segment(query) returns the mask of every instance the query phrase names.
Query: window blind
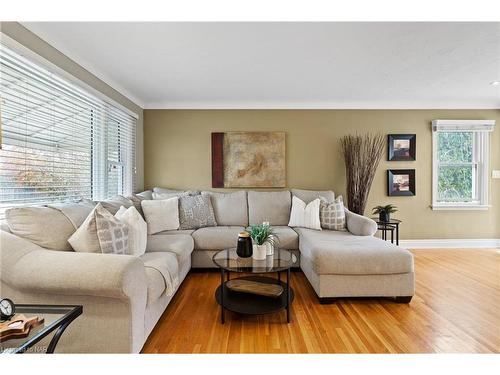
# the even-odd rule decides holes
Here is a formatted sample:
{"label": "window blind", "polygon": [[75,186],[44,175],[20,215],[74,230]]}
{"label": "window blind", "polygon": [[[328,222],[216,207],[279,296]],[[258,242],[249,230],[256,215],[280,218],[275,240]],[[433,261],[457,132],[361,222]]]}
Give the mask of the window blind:
{"label": "window blind", "polygon": [[0,217],[3,217],[6,208],[24,205],[39,205],[54,202],[74,201],[83,198],[98,200],[118,194],[129,194],[135,189],[135,137],[136,119],[124,111],[49,71],[42,66],[34,63],[0,43],[0,86],[2,146],[0,153]]}

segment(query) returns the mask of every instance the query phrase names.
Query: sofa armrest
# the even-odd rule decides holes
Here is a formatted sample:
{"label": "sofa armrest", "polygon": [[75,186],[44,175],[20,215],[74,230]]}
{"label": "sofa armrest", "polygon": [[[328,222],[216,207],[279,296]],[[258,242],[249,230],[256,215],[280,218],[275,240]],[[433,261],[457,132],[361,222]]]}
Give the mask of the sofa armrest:
{"label": "sofa armrest", "polygon": [[359,236],[373,236],[377,232],[378,228],[377,223],[373,220],[369,218],[352,212],[345,208],[346,218],[346,223],[348,231],[353,234]]}
{"label": "sofa armrest", "polygon": [[2,281],[19,290],[34,293],[42,293],[64,295],[96,296],[123,299],[141,299],[147,292],[146,277],[142,260],[132,256],[109,254],[83,253],[56,251],[42,249],[28,252],[18,259],[8,267],[2,267]]}

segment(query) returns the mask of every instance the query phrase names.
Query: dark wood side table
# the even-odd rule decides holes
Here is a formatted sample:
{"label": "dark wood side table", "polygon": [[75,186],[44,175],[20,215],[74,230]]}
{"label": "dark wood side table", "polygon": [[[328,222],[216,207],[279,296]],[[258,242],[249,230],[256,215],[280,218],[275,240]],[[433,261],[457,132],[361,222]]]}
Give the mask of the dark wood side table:
{"label": "dark wood side table", "polygon": [[389,231],[391,235],[391,243],[394,243],[394,231],[395,233],[396,241],[396,245],[399,245],[399,226],[402,221],[397,219],[391,219],[388,221],[380,221],[378,217],[372,217],[372,219],[376,222],[378,226],[378,230],[382,231],[382,239],[384,240],[388,240],[388,236],[387,235]]}

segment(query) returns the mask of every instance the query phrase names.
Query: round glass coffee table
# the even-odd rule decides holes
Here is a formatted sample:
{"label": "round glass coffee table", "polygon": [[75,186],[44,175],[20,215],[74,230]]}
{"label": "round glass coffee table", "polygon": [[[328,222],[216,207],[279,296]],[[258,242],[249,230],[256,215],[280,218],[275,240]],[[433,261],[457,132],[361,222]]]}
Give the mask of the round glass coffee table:
{"label": "round glass coffee table", "polygon": [[[287,313],[287,322],[290,322],[290,306],[294,296],[293,290],[290,286],[290,268],[297,263],[297,257],[290,251],[282,249],[275,249],[273,255],[267,256],[265,260],[256,260],[251,257],[247,258],[242,258],[237,255],[235,248],[218,251],[213,257],[213,262],[220,268],[221,282],[214,295],[221,308],[221,324],[225,323],[225,309],[236,313],[252,315],[272,313],[285,309]],[[230,272],[250,274],[230,280]],[[281,272],[286,272],[286,282],[281,281]],[[262,275],[262,274],[277,273],[277,278]]]}

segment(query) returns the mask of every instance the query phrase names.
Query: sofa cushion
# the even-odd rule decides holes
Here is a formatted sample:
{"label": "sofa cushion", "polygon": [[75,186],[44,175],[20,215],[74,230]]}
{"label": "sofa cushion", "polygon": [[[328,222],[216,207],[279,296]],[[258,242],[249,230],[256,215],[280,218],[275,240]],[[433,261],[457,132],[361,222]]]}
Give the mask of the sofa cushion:
{"label": "sofa cushion", "polygon": [[157,233],[154,235],[174,235],[179,234],[190,235],[196,230],[194,229],[183,229],[185,230],[178,229],[180,230],[168,230]]}
{"label": "sofa cushion", "polygon": [[326,200],[328,202],[333,202],[335,198],[334,192],[329,190],[327,191],[301,190],[303,189],[291,189],[291,192],[292,196],[295,196],[303,201],[307,204],[312,201],[318,198],[322,198]]}
{"label": "sofa cushion", "polygon": [[[146,252],[169,252],[175,254],[179,262],[190,256],[194,248],[194,240],[190,234],[174,234],[175,231],[167,231],[152,235],[148,235],[146,248]],[[183,232],[182,230],[177,232]]]}
{"label": "sofa cushion", "polygon": [[248,215],[247,192],[243,190],[230,193],[206,192],[202,192],[202,195],[206,195],[210,196],[212,205],[215,213],[215,217],[218,225],[225,226],[237,225],[246,226],[248,225]]}
{"label": "sofa cushion", "polygon": [[216,227],[211,227],[201,228],[195,231],[192,235],[194,242],[195,249],[200,250],[219,250],[236,247],[238,237],[238,233],[246,229],[242,226],[220,226]]}
{"label": "sofa cushion", "polygon": [[197,190],[190,190],[186,191],[176,190],[161,188],[154,188],[152,194],[152,199],[169,199],[169,198],[177,196],[177,197],[184,196],[192,196],[199,195],[201,192]]}
{"label": "sofa cushion", "polygon": [[[297,250],[299,247],[299,239],[298,235],[295,230],[287,226],[273,226],[272,228],[279,240],[279,244],[278,247],[283,249],[292,250]],[[246,231],[250,230],[249,226]]]}
{"label": "sofa cushion", "polygon": [[57,209],[46,207],[21,207],[8,209],[5,214],[8,227],[13,234],[26,239],[42,247],[53,250],[73,250],[68,241],[69,237],[75,232],[75,228],[71,221],[62,212]]}
{"label": "sofa cushion", "polygon": [[348,232],[324,230],[318,231],[302,228],[296,228],[299,238],[299,248],[301,252],[301,256],[311,261],[314,271],[318,274],[365,275],[394,274],[413,272],[413,257],[410,252],[391,243],[371,236],[355,236]]}
{"label": "sofa cushion", "polygon": [[147,303],[148,305],[154,302],[164,294],[171,295],[175,292],[179,284],[179,277],[178,262],[174,254],[166,252],[154,252],[145,254],[140,258],[143,260],[144,264],[147,281]]}
{"label": "sofa cushion", "polygon": [[148,190],[135,194],[136,195],[147,200],[152,200],[153,198],[152,193],[154,192],[151,190]]}
{"label": "sofa cushion", "polygon": [[143,200],[147,200],[146,198],[140,195],[136,194],[132,194],[132,195],[126,197],[126,199],[129,199],[133,204],[136,209],[143,218],[144,218],[144,214],[142,208],[141,201]]}
{"label": "sofa cushion", "polygon": [[95,202],[85,199],[79,202],[71,203],[60,203],[48,204],[47,207],[53,208],[58,210],[68,218],[71,222],[76,230],[83,223],[90,213],[95,207]]}
{"label": "sofa cushion", "polygon": [[181,190],[173,189],[158,187],[154,187],[153,190],[153,192],[165,194],[173,194],[182,193],[185,191]]}
{"label": "sofa cushion", "polygon": [[103,207],[113,215],[119,210],[121,206],[128,208],[134,205],[134,204],[131,200],[119,195],[116,196],[99,202],[100,203],[101,203]]}
{"label": "sofa cushion", "polygon": [[274,226],[286,226],[288,223],[290,218],[291,202],[291,195],[289,191],[269,192],[248,191],[248,202],[249,224],[252,225],[258,225],[267,222]]}

